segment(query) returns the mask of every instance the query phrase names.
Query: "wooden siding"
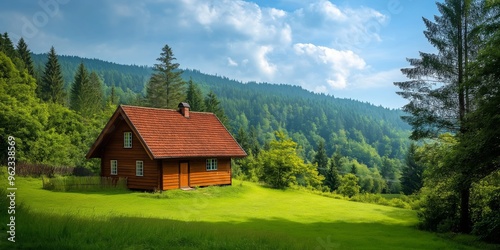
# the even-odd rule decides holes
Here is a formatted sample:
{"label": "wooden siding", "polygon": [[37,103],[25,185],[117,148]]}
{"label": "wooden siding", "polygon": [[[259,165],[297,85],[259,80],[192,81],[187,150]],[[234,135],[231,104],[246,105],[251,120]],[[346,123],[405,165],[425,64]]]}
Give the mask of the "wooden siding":
{"label": "wooden siding", "polygon": [[[102,171],[102,176],[108,176],[127,177],[127,182],[128,188],[135,189],[153,190],[159,188],[159,176],[158,174],[159,170],[157,162],[155,160],[151,160],[137,137],[133,133],[132,144],[132,148],[123,148],[123,132],[132,131],[124,121],[116,123],[116,128],[104,148],[101,161]],[[143,161],[144,165],[144,176],[136,176],[136,161]],[[118,162],[117,175],[110,175],[110,160],[117,160]]]}
{"label": "wooden siding", "polygon": [[180,163],[188,163],[189,167],[188,170],[189,180],[188,182],[190,187],[217,185],[227,185],[231,184],[231,163],[230,159],[218,159],[218,170],[208,171],[206,169],[206,159],[182,159],[178,160],[163,160],[162,164],[163,168],[163,190],[177,189],[180,188]]}
{"label": "wooden siding", "polygon": [[200,186],[220,185],[231,184],[231,163],[230,159],[217,159],[218,168],[217,170],[207,171],[206,168],[206,159],[198,159],[196,160],[190,160],[189,183],[191,187]]}
{"label": "wooden siding", "polygon": [[180,184],[179,182],[180,178],[179,173],[179,161],[165,160],[162,161],[163,171],[163,190],[176,189],[180,188]]}

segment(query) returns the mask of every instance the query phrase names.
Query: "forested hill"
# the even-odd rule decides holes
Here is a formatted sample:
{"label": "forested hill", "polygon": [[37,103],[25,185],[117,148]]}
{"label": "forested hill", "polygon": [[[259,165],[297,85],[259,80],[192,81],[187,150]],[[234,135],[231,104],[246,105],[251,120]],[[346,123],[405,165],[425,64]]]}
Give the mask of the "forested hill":
{"label": "forested hill", "polygon": [[[302,148],[302,156],[311,161],[320,140],[325,141],[327,153],[330,156],[336,151],[370,167],[380,168],[390,160],[396,160],[398,166],[406,151],[409,126],[399,118],[403,113],[399,110],[392,110],[353,100],[337,98],[322,94],[316,94],[295,86],[280,84],[256,83],[244,83],[224,77],[204,74],[197,70],[184,70],[183,78],[187,80],[192,79],[202,90],[205,94],[211,90],[217,95],[230,122],[230,130],[236,135],[240,128],[249,133],[262,145],[275,136],[273,132],[283,128]],[[59,56],[66,86],[69,89],[78,65],[81,61],[89,71],[96,71],[104,81],[106,94],[109,95],[111,85],[118,87],[116,91],[122,103],[134,103],[137,93],[142,93],[152,71],[150,67],[131,65],[121,65],[96,59],[89,59],[72,56]],[[42,71],[47,58],[47,54],[33,54],[32,58],[38,71]]]}

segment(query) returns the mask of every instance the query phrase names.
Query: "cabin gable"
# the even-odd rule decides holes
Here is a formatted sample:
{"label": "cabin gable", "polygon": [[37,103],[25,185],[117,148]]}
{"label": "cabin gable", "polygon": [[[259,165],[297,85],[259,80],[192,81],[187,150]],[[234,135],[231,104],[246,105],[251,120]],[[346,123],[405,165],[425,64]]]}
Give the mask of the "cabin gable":
{"label": "cabin gable", "polygon": [[[150,159],[149,155],[141,143],[139,139],[127,123],[123,121],[117,123],[113,133],[109,135],[106,145],[103,144],[101,156],[101,176],[110,177],[126,177],[128,187],[132,189],[146,189],[151,190],[159,188],[158,179],[158,166],[155,160]],[[132,139],[130,148],[126,147],[124,138],[124,134],[132,131]],[[143,169],[143,176],[137,176],[136,169],[137,161],[142,161]],[[117,175],[111,175],[111,161],[116,159],[117,167]]]}

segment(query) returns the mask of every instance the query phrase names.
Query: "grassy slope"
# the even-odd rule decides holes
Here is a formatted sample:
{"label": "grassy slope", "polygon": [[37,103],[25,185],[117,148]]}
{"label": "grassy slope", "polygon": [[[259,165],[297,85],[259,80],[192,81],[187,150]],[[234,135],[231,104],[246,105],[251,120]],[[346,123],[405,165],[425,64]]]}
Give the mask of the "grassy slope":
{"label": "grassy slope", "polygon": [[233,187],[202,189],[190,192],[182,191],[170,191],[161,195],[155,194],[123,192],[91,193],[61,193],[41,190],[41,179],[17,179],[17,200],[30,208],[28,213],[17,213],[17,247],[28,248],[68,248],[163,249],[167,248],[178,249],[288,249],[292,247],[298,249],[467,249],[470,248],[440,237],[434,234],[417,230],[413,226],[417,221],[415,211],[376,205],[344,201],[292,190],[286,191],[267,189],[252,183],[236,181]]}

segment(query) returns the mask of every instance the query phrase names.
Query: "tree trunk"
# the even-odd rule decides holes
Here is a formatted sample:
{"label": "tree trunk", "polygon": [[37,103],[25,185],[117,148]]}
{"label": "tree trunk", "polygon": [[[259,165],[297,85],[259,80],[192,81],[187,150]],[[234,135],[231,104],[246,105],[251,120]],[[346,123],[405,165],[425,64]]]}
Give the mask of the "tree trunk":
{"label": "tree trunk", "polygon": [[461,202],[460,209],[460,218],[459,231],[463,233],[470,233],[471,231],[471,225],[472,225],[471,221],[469,208],[470,194],[470,184],[466,184],[460,191],[460,198]]}

